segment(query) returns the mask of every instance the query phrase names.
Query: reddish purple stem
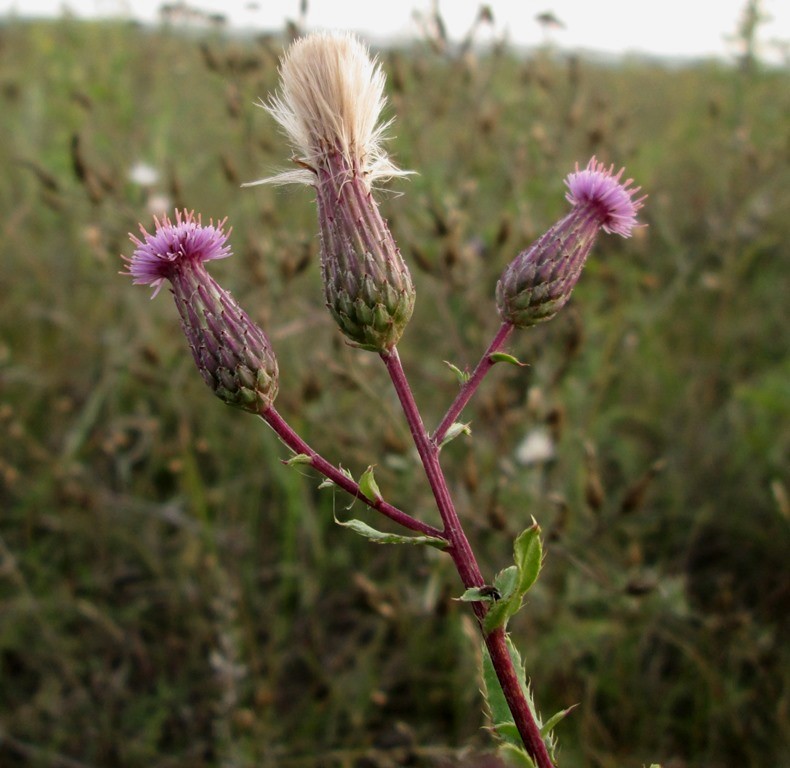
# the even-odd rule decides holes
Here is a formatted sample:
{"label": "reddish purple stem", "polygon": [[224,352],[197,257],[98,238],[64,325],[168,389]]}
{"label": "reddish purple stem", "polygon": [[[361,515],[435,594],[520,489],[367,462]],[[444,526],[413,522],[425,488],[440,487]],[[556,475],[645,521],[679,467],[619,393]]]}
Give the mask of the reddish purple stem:
{"label": "reddish purple stem", "polygon": [[[438,460],[438,451],[432,444],[426,431],[401,364],[397,349],[393,348],[389,353],[382,353],[381,356],[388,370],[400,402],[444,524],[443,534],[451,544],[448,551],[455,562],[466,587],[478,587],[486,585],[454,508],[451,496]],[[475,603],[476,608],[482,604]]]}
{"label": "reddish purple stem", "polygon": [[[443,534],[449,542],[448,553],[452,558],[465,588],[485,586],[485,582],[455,509],[438,457],[439,451],[437,441],[428,437],[396,349],[386,353],[381,353],[404,412],[444,524]],[[552,762],[519,680],[507,647],[504,628],[500,628],[483,635],[493,666],[526,749],[539,768],[553,768]],[[503,325],[469,382],[476,381],[475,388],[492,364],[489,358],[505,341],[512,327]],[[459,413],[473,392],[473,387],[467,393],[464,389],[447,416]],[[481,628],[488,607],[482,602],[473,602],[472,606]]]}
{"label": "reddish purple stem", "polygon": [[406,528],[424,535],[443,539],[447,537],[439,530],[410,516],[406,513],[381,499],[371,499],[360,490],[359,485],[340,470],[322,457],[301,438],[280,415],[272,405],[259,415],[267,423],[287,446],[297,454],[303,454],[310,457],[310,465],[323,475],[352,496],[359,499],[373,509]]}
{"label": "reddish purple stem", "polygon": [[439,425],[432,436],[431,441],[434,446],[440,446],[449,429],[456,420],[477,389],[488,372],[495,363],[491,358],[505,343],[511,334],[514,328],[512,324],[505,322],[500,328],[470,377],[464,384]]}
{"label": "reddish purple stem", "polygon": [[[322,457],[299,436],[271,405],[260,416],[292,451],[309,457],[311,466],[348,493],[402,526],[417,533],[447,540],[449,544],[448,549],[465,588],[485,586],[485,582],[455,509],[438,457],[439,429],[432,440],[427,434],[400,361],[395,348],[381,355],[393,382],[444,524],[442,531],[418,520],[381,499],[372,499],[363,494],[358,484]],[[501,627],[483,637],[505,697],[526,748],[538,768],[554,768],[543,739],[530,709],[507,647],[505,630]],[[513,327],[506,324],[502,327],[443,421],[449,426],[465,405],[492,364],[490,358],[505,342]],[[488,607],[483,602],[473,602],[472,607],[481,627]]]}

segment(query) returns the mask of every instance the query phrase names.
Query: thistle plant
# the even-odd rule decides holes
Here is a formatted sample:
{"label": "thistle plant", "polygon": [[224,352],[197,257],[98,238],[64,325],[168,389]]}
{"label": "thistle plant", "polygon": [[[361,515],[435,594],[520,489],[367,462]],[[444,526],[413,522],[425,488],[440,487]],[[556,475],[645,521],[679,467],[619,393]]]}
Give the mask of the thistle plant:
{"label": "thistle plant", "polygon": [[351,35],[314,34],[295,41],[282,59],[280,91],[262,105],[285,130],[294,149],[297,168],[254,183],[301,183],[315,187],[321,245],[321,268],[325,302],[338,327],[351,344],[378,354],[392,381],[443,523],[439,529],[388,503],[370,468],[357,479],[313,450],[275,409],[278,384],[277,362],[267,336],[208,274],[204,263],[231,255],[223,223],[204,225],[189,212],[176,212],[174,220],[155,220],[155,233],[132,237],[135,248],[124,273],[158,290],[168,280],[196,363],[208,386],[225,402],[260,416],[292,452],[289,463],[310,465],[325,478],[322,486],[337,486],[408,531],[404,534],[385,533],[358,519],[340,523],[378,543],[409,543],[436,547],[452,558],[463,588],[458,597],[473,610],[484,646],[483,679],[488,713],[505,755],[516,765],[549,768],[557,763],[553,729],[572,707],[543,720],[534,706],[520,657],[506,627],[538,577],[543,557],[540,528],[534,521],[514,540],[514,563],[489,579],[483,575],[458,515],[439,459],[441,446],[469,428],[457,420],[491,368],[498,362],[516,360],[501,351],[513,331],[552,318],[567,302],[600,231],[630,237],[643,201],[632,181],[592,158],[584,169],[577,167],[566,179],[571,211],[507,265],[497,286],[496,303],[503,322],[472,373],[464,377],[458,394],[433,432],[426,430],[396,347],[410,319],[416,296],[411,276],[373,196],[375,181],[406,174],[392,163],[383,148],[384,75],[363,44]]}

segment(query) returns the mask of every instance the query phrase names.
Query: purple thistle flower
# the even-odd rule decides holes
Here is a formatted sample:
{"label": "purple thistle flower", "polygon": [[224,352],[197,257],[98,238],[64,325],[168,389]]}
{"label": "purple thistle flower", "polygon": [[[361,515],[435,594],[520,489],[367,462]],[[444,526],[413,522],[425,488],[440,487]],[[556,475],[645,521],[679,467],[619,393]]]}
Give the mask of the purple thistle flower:
{"label": "purple thistle flower", "polygon": [[171,283],[172,291],[194,359],[204,379],[218,397],[227,403],[257,414],[263,413],[273,403],[278,387],[278,366],[268,338],[231,296],[206,271],[204,261],[228,257],[231,253],[223,227],[226,220],[206,226],[190,212],[176,212],[176,224],[172,223],[169,218],[155,219],[155,233],[149,234],[141,224],[144,240],[129,234],[136,248],[131,258],[123,257],[127,267],[123,273],[132,277],[135,284],[154,285],[156,295],[166,280]]}
{"label": "purple thistle flower", "polygon": [[601,228],[608,233],[618,234],[625,238],[631,237],[633,228],[637,226],[636,215],[638,210],[642,208],[645,195],[634,201],[633,196],[642,188],[630,188],[634,179],[619,182],[625,169],[621,168],[617,174],[613,175],[614,164],[608,169],[593,156],[584,170],[580,170],[577,162],[575,172],[568,175],[565,182],[569,190],[565,198],[576,207],[587,207],[597,212]]}
{"label": "purple thistle flower", "polygon": [[130,233],[130,238],[137,247],[131,259],[124,257],[129,271],[122,273],[132,276],[134,284],[149,284],[155,288],[152,298],[157,295],[165,280],[171,280],[174,273],[190,264],[229,257],[232,253],[227,242],[230,230],[227,234],[222,230],[227,219],[222,220],[215,226],[212,220],[208,226],[203,226],[200,215],[195,219],[193,212],[175,210],[175,225],[166,215],[161,221],[155,216],[155,233],[150,235],[141,224],[140,229],[144,237],[143,241]]}
{"label": "purple thistle flower", "polygon": [[564,180],[569,190],[566,197],[573,206],[572,211],[554,225],[540,238],[511,262],[498,282],[496,292],[498,309],[504,321],[519,327],[527,327],[549,319],[568,301],[600,229],[628,238],[637,224],[636,215],[646,196],[633,200],[640,188],[631,186],[634,180],[620,181],[624,168],[614,175],[612,166],[608,169],[593,156],[584,170],[577,169]]}

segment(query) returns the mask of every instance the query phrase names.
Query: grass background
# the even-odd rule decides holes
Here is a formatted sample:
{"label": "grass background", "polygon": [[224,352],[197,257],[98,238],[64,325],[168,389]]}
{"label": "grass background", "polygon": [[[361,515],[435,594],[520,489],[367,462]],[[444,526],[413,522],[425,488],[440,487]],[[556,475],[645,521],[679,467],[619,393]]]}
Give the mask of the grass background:
{"label": "grass background", "polygon": [[[280,462],[287,454],[263,424],[214,400],[195,371],[166,293],[154,300],[117,273],[139,220],[149,226],[156,197],[230,222],[235,258],[215,264],[212,272],[271,334],[283,376],[278,408],[316,449],[358,474],[372,462],[386,498],[434,523],[431,499],[378,358],[344,346],[322,305],[311,191],[238,187],[287,164],[288,149],[269,118],[252,104],[275,88],[280,40],[247,41],[69,20],[0,26],[0,388],[0,765],[5,767],[494,766],[478,691],[476,638],[449,560],[432,551],[373,546],[332,524],[332,512],[347,503]],[[788,253],[790,234],[790,80],[786,70],[738,70],[714,64],[675,69],[627,59],[615,67],[537,53],[526,60],[499,50],[477,56],[438,52],[425,42],[381,55],[396,123],[390,147],[399,163],[420,173],[381,194],[381,203],[418,284],[418,308],[399,348],[428,426],[437,422],[456,390],[444,360],[471,367],[498,326],[492,290],[504,265],[565,211],[562,178],[592,154],[626,168],[650,196],[634,239],[602,238],[568,307],[552,322],[515,336],[508,348],[531,367],[494,371],[468,411],[475,435],[446,448],[442,458],[464,522],[487,575],[507,565],[513,537],[535,516],[547,535],[543,577],[511,627],[544,713],[580,703],[559,729],[561,765],[612,768],[660,761],[668,768],[790,766],[788,615],[790,360],[787,341]],[[534,433],[549,435],[556,455],[550,462],[526,466],[517,461],[517,446]],[[161,180],[151,189],[132,183],[128,171],[138,161],[157,167]]]}

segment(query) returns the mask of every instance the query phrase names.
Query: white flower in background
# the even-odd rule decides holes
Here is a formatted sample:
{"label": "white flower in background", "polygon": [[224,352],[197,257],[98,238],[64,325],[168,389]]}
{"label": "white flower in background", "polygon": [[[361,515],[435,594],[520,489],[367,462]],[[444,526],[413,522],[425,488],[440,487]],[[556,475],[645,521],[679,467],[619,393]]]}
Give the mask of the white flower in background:
{"label": "white flower in background", "polygon": [[136,162],[129,170],[128,177],[131,182],[142,187],[150,187],[157,183],[159,179],[159,173],[155,167],[143,162]]}
{"label": "white flower in background", "polygon": [[556,453],[553,439],[547,430],[543,428],[536,428],[529,432],[519,444],[516,449],[515,454],[516,461],[521,465],[526,466],[545,463],[555,458]]}

